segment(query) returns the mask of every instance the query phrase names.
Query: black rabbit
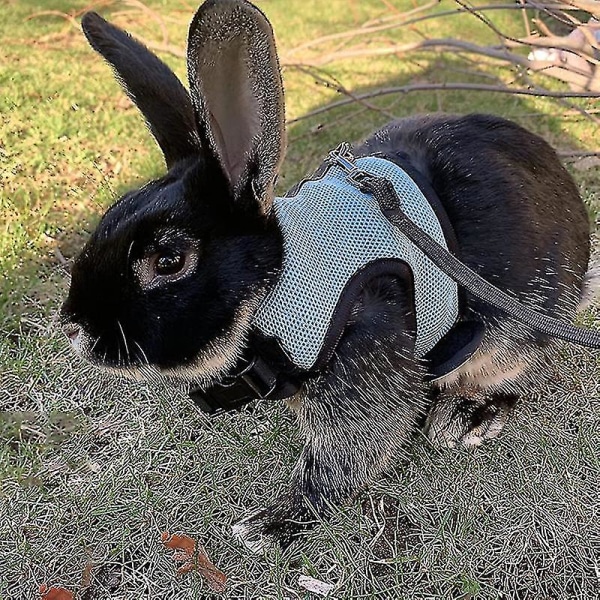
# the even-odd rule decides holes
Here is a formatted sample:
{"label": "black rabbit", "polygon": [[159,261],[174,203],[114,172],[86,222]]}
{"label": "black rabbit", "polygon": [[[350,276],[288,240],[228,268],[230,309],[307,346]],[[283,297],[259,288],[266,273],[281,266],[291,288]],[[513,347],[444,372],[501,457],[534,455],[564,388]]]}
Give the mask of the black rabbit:
{"label": "black rabbit", "polygon": [[[228,378],[253,342],[256,315],[286,268],[285,237],[274,207],[273,189],[285,148],[283,90],[271,26],[261,11],[244,0],[209,0],[200,7],[190,26],[188,46],[189,94],[170,69],[140,43],[93,12],[85,15],[81,24],[91,45],[112,65],[120,82],[143,114],[166,159],[168,174],[126,195],[109,209],[73,266],[71,288],[61,311],[66,331],[78,352],[92,363],[125,374],[176,377],[205,388]],[[498,434],[513,404],[543,370],[550,339],[523,326],[468,293],[461,292],[456,321],[466,325],[461,334],[453,327],[437,344],[439,355],[416,356],[415,294],[410,276],[402,276],[398,266],[378,269],[346,295],[344,318],[328,355],[316,368],[295,370],[299,388],[288,400],[307,440],[287,491],[270,506],[236,525],[234,530],[252,550],[273,542],[286,545],[318,515],[326,517],[332,506],[351,499],[401,454],[421,426],[435,443],[475,445]],[[404,119],[389,124],[353,150],[355,157],[375,156],[407,169],[441,202],[455,236],[454,249],[468,266],[497,286],[547,314],[572,320],[581,298],[589,255],[589,227],[586,212],[574,183],[548,143],[518,126],[499,117],[431,115]],[[463,346],[471,349],[453,367],[434,374],[434,363],[444,362]]]}

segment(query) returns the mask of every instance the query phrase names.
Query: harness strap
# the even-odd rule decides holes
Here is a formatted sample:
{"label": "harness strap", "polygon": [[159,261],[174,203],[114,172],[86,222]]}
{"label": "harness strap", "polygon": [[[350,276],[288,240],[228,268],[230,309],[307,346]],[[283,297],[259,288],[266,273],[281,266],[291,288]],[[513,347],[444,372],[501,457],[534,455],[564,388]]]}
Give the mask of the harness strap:
{"label": "harness strap", "polygon": [[265,336],[253,330],[248,341],[248,348],[253,351],[241,357],[230,375],[207,387],[200,387],[190,390],[189,395],[196,405],[211,417],[216,416],[228,411],[237,410],[256,399],[267,398],[275,400],[289,398],[299,390],[303,382],[310,378],[313,373],[301,371],[291,360],[277,339]]}
{"label": "harness strap", "polygon": [[592,330],[575,326],[560,320],[543,314],[523,304],[513,297],[490,283],[468,267],[440,245],[421,229],[399,208],[400,203],[393,185],[385,179],[359,169],[348,159],[349,146],[343,145],[329,155],[336,160],[336,152],[344,153],[343,161],[337,162],[349,171],[348,179],[362,191],[373,195],[378,202],[382,211],[392,224],[397,227],[442,271],[474,295],[529,327],[547,335],[590,348],[600,349],[600,331]]}

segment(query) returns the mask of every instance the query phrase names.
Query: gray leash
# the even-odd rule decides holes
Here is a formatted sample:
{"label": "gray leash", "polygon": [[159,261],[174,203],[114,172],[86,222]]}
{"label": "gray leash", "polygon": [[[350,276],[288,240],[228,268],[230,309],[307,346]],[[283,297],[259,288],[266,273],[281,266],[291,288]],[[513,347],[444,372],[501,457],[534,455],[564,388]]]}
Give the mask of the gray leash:
{"label": "gray leash", "polygon": [[539,312],[524,305],[516,299],[490,283],[468,267],[440,245],[414,223],[400,208],[400,202],[392,183],[384,178],[373,175],[358,168],[354,163],[349,144],[343,143],[330,153],[330,159],[348,172],[348,180],[362,191],[373,195],[387,219],[395,226],[443,272],[478,298],[503,311],[528,327],[550,336],[583,346],[600,349],[600,331],[577,327]]}

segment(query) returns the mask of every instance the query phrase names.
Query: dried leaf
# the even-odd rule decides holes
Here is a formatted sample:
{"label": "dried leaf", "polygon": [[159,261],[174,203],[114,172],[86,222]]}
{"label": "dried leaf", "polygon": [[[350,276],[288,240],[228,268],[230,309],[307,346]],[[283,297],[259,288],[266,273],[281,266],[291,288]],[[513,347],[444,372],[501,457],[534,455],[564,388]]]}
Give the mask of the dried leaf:
{"label": "dried leaf", "polygon": [[166,548],[176,550],[182,550],[184,555],[188,558],[192,558],[195,550],[196,544],[195,540],[185,535],[177,535],[175,534],[171,535],[167,532],[162,532],[161,539]]}
{"label": "dried leaf", "polygon": [[310,592],[317,594],[317,595],[326,596],[333,590],[335,586],[331,584],[321,581],[309,576],[301,575],[299,578],[298,583],[299,585]]}
{"label": "dried leaf", "polygon": [[74,600],[74,594],[64,588],[60,587],[54,587],[48,588],[47,584],[43,584],[39,587],[39,591],[41,595],[41,600]]}
{"label": "dried leaf", "polygon": [[215,591],[221,593],[225,591],[226,586],[227,576],[216,567],[209,559],[204,549],[200,546],[198,550],[197,563],[198,570],[205,579],[210,587]]}
{"label": "dried leaf", "polygon": [[194,570],[196,566],[194,558],[196,543],[193,539],[185,535],[171,535],[167,532],[162,532],[161,539],[165,547],[176,551],[172,557],[175,562],[182,563],[177,570],[178,575],[184,574]]}
{"label": "dried leaf", "polygon": [[166,548],[177,551],[173,554],[173,559],[182,565],[177,568],[177,574],[181,575],[196,570],[205,578],[208,585],[216,592],[220,593],[225,592],[227,576],[222,572],[211,562],[202,546],[197,546],[196,541],[185,535],[171,535],[167,532],[163,532],[161,536],[162,541]]}

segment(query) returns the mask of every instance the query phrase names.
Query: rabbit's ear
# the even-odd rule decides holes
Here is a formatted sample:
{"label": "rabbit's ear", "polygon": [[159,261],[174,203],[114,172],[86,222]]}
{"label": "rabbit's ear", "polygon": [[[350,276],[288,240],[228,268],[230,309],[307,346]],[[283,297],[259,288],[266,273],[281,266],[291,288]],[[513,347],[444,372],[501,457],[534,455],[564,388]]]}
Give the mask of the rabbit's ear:
{"label": "rabbit's ear", "polygon": [[200,153],[200,144],[196,127],[194,113],[188,92],[170,68],[144,46],[124,31],[108,22],[94,12],[87,12],[82,19],[82,28],[90,44],[113,68],[118,79],[127,94],[137,106],[145,118],[164,155],[167,165],[169,169],[176,161]]}
{"label": "rabbit's ear", "polygon": [[283,90],[275,44],[271,25],[263,13],[250,3],[242,0],[207,0],[198,10],[191,24],[188,42],[188,72],[192,99],[196,113],[197,125],[204,148],[214,153],[230,181],[234,194],[238,198],[250,189],[264,212],[268,212],[272,199],[273,186],[284,154],[285,140],[285,126]]}

